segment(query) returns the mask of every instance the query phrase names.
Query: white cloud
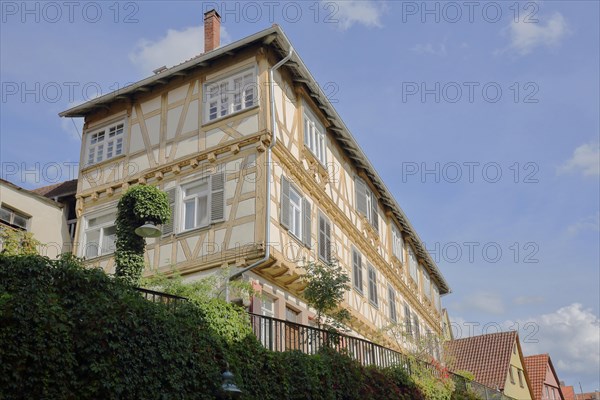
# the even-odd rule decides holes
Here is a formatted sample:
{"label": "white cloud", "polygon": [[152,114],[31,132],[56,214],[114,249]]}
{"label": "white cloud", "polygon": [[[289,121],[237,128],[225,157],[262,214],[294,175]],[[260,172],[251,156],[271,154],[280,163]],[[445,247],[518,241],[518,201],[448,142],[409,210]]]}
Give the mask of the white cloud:
{"label": "white cloud", "polygon": [[600,231],[600,211],[595,215],[591,215],[587,217],[581,219],[567,228],[567,232],[569,235],[574,236],[583,231],[589,230],[595,232]]}
{"label": "white cloud", "polygon": [[347,30],[355,24],[361,24],[367,27],[382,27],[381,18],[386,8],[384,3],[368,0],[348,0],[338,1],[320,0],[327,6],[327,10],[331,11],[330,19],[338,22],[340,30]]}
{"label": "white cloud", "polygon": [[532,21],[528,22],[521,21],[517,22],[513,22],[508,26],[508,30],[511,42],[508,48],[497,52],[502,53],[508,50],[511,50],[521,55],[526,55],[532,52],[535,48],[543,46],[548,47],[556,47],[569,32],[565,18],[560,13],[556,12],[547,20],[546,24],[542,24],[541,19],[537,22]]}
{"label": "white cloud", "polygon": [[427,54],[439,56],[446,56],[447,52],[446,47],[444,43],[442,43],[435,45],[431,43],[421,44],[419,43],[412,47],[410,50],[418,54]]}
{"label": "white cloud", "polygon": [[[165,65],[168,67],[179,64],[187,60],[200,54],[204,51],[204,29],[202,25],[195,27],[189,27],[182,30],[169,29],[165,36],[155,41],[144,39],[140,40],[135,48],[129,55],[129,60],[145,74],[151,74],[153,70]],[[221,43],[229,42],[229,36],[224,27],[221,27]]]}
{"label": "white cloud", "polygon": [[600,143],[589,143],[579,146],[574,150],[572,158],[560,167],[559,168],[559,172],[564,172],[581,171],[584,176],[600,176]]}
{"label": "white cloud", "polygon": [[455,304],[453,308],[454,310],[463,312],[466,311],[480,311],[488,314],[497,315],[502,315],[505,311],[505,306],[500,296],[495,293],[484,291],[477,291],[467,295],[463,301]]}
{"label": "white cloud", "polygon": [[[522,331],[520,336],[525,355],[530,355],[544,353],[549,353],[561,379],[566,379],[562,375],[569,373],[575,373],[583,379],[596,380],[599,374],[600,356],[600,320],[590,309],[584,309],[580,303],[573,304],[563,307],[554,312],[524,320],[517,321],[522,328],[527,323],[534,323],[537,330],[530,330],[530,335]],[[597,384],[597,382],[587,382],[587,384]]]}

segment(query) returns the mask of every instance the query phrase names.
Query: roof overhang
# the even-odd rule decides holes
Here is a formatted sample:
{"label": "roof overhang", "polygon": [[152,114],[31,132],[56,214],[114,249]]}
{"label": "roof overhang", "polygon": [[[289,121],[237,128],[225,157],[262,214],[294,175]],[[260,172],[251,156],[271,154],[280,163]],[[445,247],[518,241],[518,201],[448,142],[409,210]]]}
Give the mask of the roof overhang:
{"label": "roof overhang", "polygon": [[[328,129],[332,131],[335,138],[348,155],[366,175],[380,194],[382,203],[389,208],[400,227],[411,240],[414,245],[415,251],[439,287],[441,296],[450,293],[451,289],[407,217],[368,159],[356,140],[347,127],[298,54],[294,52],[292,58],[284,65],[290,72],[294,81],[306,84],[307,90],[316,104],[324,113],[331,124]],[[200,55],[160,73],[123,88],[59,113],[60,117],[83,117],[99,108],[105,108],[114,101],[132,96],[139,92],[147,92],[156,86],[165,84],[175,77],[181,76],[196,68],[208,66],[218,58],[225,56],[230,56],[251,45],[262,44],[272,47],[282,58],[286,56],[292,46],[290,41],[278,25],[274,26],[240,40],[207,53]]]}

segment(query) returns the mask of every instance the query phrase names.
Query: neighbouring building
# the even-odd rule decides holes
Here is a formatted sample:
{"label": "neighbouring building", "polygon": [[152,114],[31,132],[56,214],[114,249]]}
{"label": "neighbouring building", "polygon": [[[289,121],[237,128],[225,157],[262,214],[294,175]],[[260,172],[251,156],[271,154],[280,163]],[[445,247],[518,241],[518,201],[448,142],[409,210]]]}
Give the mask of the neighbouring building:
{"label": "neighbouring building", "polygon": [[524,358],[526,371],[530,381],[534,397],[534,400],[566,400],[566,399],[561,390],[559,380],[551,360],[548,354],[540,354],[538,355],[527,356]]}
{"label": "neighbouring building", "polygon": [[584,393],[580,394],[576,394],[576,399],[579,400],[600,400],[600,393],[599,391],[595,391],[595,392]]}
{"label": "neighbouring building", "polygon": [[445,345],[446,356],[452,369],[458,371],[468,371],[474,374],[476,381],[491,388],[496,389],[507,396],[520,400],[535,400],[530,381],[525,369],[525,365],[517,331],[506,332],[483,335],[449,341]]}
{"label": "neighbouring building", "polygon": [[[76,202],[75,196],[77,191],[77,179],[74,179],[38,188],[31,191],[43,196],[63,205],[64,209],[64,215],[71,240],[70,244],[71,244],[74,239],[76,230],[77,218],[75,210]],[[65,249],[65,252],[73,250],[70,245],[69,247]]]}
{"label": "neighbouring building", "polygon": [[35,192],[25,189],[5,180],[0,179],[0,229],[10,229],[30,232],[41,244],[38,250],[39,254],[54,258],[59,254],[71,250],[71,241],[66,220],[67,214],[64,204],[57,202]]}
{"label": "neighbouring building", "polygon": [[573,386],[565,386],[563,382],[560,382],[560,388],[562,393],[565,400],[577,400]]}
{"label": "neighbouring building", "polygon": [[156,69],[155,75],[61,113],[61,117],[85,117],[76,208],[78,223],[75,235],[78,255],[109,272],[114,271],[115,212],[118,199],[129,186],[140,184],[156,185],[168,194],[172,209],[172,222],[163,226],[163,236],[147,240],[146,274],[176,270],[190,280],[224,267],[232,267],[232,277],[243,276],[262,289],[263,297],[252,299],[251,312],[310,325],[312,316],[302,299],[304,262],[337,259],[352,279],[352,289],[346,294],[345,305],[352,313],[351,327],[354,333],[370,339],[377,337],[381,328],[391,323],[403,324],[411,336],[442,335],[441,297],[451,290],[417,233],[279,26],[275,26],[219,48],[220,17],[214,10],[204,14],[205,53],[173,67]]}

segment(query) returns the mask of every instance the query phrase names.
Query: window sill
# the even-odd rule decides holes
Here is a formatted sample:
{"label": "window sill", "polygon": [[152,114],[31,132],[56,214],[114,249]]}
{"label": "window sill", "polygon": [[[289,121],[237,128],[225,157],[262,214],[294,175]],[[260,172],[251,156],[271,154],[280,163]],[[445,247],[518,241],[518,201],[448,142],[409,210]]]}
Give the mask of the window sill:
{"label": "window sill", "polygon": [[90,258],[85,258],[85,255],[84,258],[84,262],[87,263],[96,262],[100,262],[111,258],[115,256],[115,252],[111,252],[113,253],[104,254]]}
{"label": "window sill", "polygon": [[102,167],[118,160],[124,159],[127,155],[123,153],[119,155],[108,159],[106,159],[97,163],[86,165],[81,169],[82,174],[84,174],[88,172],[94,168]]}
{"label": "window sill", "polygon": [[183,238],[191,237],[200,232],[208,230],[215,225],[219,224],[218,223],[215,223],[204,226],[190,229],[173,234],[163,236],[166,238],[170,238],[168,237],[173,236],[178,239]]}
{"label": "window sill", "polygon": [[364,297],[364,292],[360,290],[354,286],[353,285],[353,290],[361,296]]}
{"label": "window sill", "polygon": [[258,99],[257,100],[257,104],[239,111],[205,122],[200,126],[205,130],[210,130],[216,128],[218,124],[229,118],[239,116],[243,116],[245,113],[250,114],[256,111],[260,106]]}
{"label": "window sill", "polygon": [[284,226],[280,223],[280,225],[283,229],[287,231],[289,237],[293,239],[300,247],[305,247],[303,248],[311,249],[311,246],[308,245],[303,242],[301,238],[297,237],[292,231]]}

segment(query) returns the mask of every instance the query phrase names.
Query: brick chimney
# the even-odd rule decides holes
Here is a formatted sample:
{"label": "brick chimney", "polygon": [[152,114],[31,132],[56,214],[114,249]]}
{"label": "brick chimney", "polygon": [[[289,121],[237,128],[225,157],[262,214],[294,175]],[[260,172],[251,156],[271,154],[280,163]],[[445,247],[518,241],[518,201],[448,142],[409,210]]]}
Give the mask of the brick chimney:
{"label": "brick chimney", "polygon": [[221,18],[217,11],[213,9],[204,13],[204,52],[206,53],[215,49],[220,46],[220,34]]}

